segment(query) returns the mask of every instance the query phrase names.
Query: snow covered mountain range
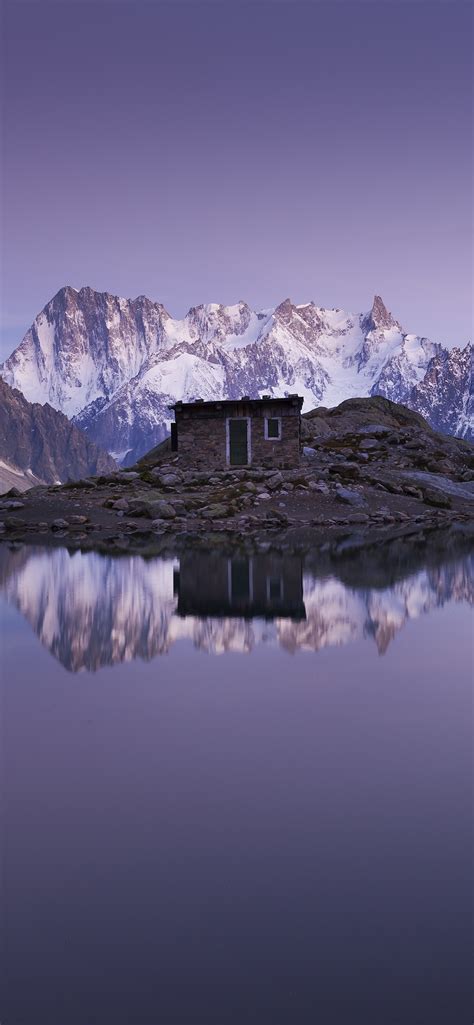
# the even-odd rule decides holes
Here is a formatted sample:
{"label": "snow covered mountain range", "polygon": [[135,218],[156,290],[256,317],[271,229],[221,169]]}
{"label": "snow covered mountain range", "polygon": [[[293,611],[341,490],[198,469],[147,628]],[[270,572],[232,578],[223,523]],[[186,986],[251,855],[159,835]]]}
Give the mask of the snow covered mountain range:
{"label": "snow covered mountain range", "polygon": [[320,307],[312,302],[296,306],[288,299],[273,309],[254,312],[244,301],[231,306],[209,304],[191,308],[183,319],[173,319],[163,306],[142,296],[130,301],[85,287],[77,290],[67,285],[47,304],[12,355],[0,367],[0,375],[31,402],[48,403],[71,418],[92,440],[127,466],[167,436],[170,419],[169,405],[177,400],[227,398],[296,392],[304,396],[306,411],[318,405],[333,406],[353,396],[381,395],[421,412],[436,430],[474,438],[474,406],[472,380],[473,345],[449,350],[418,335],[406,333],[377,295],[369,313],[355,314]]}
{"label": "snow covered mountain range", "polygon": [[270,621],[232,617],[178,617],[173,575],[178,560],[144,560],[138,557],[106,558],[95,553],[75,553],[72,558],[67,549],[40,550],[27,546],[11,552],[3,545],[0,554],[0,591],[28,620],[43,645],[70,671],[93,670],[139,658],[147,660],[169,652],[179,640],[190,641],[197,649],[215,655],[231,652],[248,653],[260,646],[280,647],[293,654],[299,651],[315,651],[362,641],[374,644],[382,655],[405,624],[449,602],[474,602],[474,569],[472,557],[460,558],[446,565],[427,567],[385,587],[349,587],[334,576],[316,577],[306,572],[303,577],[303,596],[307,618],[298,622],[283,618]]}

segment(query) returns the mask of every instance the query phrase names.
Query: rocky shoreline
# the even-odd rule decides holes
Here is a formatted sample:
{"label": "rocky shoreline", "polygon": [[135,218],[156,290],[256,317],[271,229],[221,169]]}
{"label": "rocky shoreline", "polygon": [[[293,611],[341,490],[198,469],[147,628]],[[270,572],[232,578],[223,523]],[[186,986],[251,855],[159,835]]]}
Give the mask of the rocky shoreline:
{"label": "rocky shoreline", "polygon": [[261,550],[280,550],[320,548],[344,552],[397,537],[415,537],[425,532],[449,528],[469,534],[474,528],[474,501],[464,493],[450,495],[440,486],[418,485],[409,479],[399,481],[398,488],[386,476],[374,482],[345,480],[342,466],[336,480],[323,477],[306,466],[294,471],[271,473],[250,470],[217,474],[205,478],[203,474],[182,474],[169,465],[151,473],[132,471],[78,482],[58,488],[36,488],[20,496],[10,493],[0,501],[0,539],[8,544],[28,543],[65,546],[84,550],[157,552],[193,545],[211,547],[231,544]]}
{"label": "rocky shoreline", "polygon": [[410,537],[447,528],[470,535],[474,525],[474,445],[435,433],[422,418],[403,407],[378,398],[367,400],[350,400],[333,410],[320,409],[303,417],[303,454],[299,467],[279,470],[254,467],[205,468],[186,464],[164,443],[130,469],[52,486],[37,486],[22,494],[13,489],[0,498],[0,540],[11,545],[30,543],[101,551],[157,553],[190,545],[213,547],[231,544],[261,550],[322,549],[342,552],[400,537]]}

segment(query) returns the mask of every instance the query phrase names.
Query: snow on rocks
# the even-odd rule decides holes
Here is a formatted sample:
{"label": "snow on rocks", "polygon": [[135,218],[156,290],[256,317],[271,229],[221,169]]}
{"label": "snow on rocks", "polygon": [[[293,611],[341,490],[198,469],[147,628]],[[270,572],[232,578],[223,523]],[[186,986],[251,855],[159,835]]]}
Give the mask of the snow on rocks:
{"label": "snow on rocks", "polygon": [[[253,311],[243,302],[228,306],[212,303],[192,308],[183,319],[174,320],[160,303],[154,303],[142,296],[130,301],[88,288],[76,290],[66,286],[47,304],[15,351],[0,368],[0,374],[31,401],[47,402],[74,419],[90,438],[128,466],[168,435],[171,417],[169,405],[178,400],[288,394],[296,391],[304,397],[305,410],[323,404],[332,406],[350,397],[380,394],[418,409],[440,429],[470,437],[474,435],[471,389],[472,348],[446,350],[424,338],[405,333],[377,295],[369,314],[357,314],[323,308],[312,302],[295,306],[288,298],[273,310]],[[383,425],[367,424],[367,435],[387,432]]]}

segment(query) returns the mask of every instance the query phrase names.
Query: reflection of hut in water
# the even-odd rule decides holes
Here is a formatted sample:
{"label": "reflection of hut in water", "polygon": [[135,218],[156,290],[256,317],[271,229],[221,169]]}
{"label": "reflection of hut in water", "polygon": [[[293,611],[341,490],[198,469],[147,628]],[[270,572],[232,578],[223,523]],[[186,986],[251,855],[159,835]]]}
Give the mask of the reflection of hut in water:
{"label": "reflection of hut in water", "polygon": [[205,617],[279,618],[306,619],[306,614],[303,599],[302,558],[264,554],[248,555],[240,554],[229,557],[219,554],[199,552],[188,552],[180,556],[180,567],[175,573],[175,592],[178,597],[177,613],[182,616],[193,615]]}

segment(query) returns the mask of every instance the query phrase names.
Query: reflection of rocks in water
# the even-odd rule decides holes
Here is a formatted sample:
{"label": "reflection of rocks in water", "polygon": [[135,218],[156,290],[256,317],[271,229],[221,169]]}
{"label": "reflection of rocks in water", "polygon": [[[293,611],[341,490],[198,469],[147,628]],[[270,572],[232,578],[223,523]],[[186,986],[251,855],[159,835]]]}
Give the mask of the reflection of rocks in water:
{"label": "reflection of rocks in water", "polygon": [[198,649],[211,653],[250,652],[258,645],[278,645],[288,651],[314,651],[359,640],[373,640],[382,654],[405,623],[451,601],[474,601],[474,570],[472,557],[452,550],[450,562],[443,562],[440,550],[414,551],[397,543],[395,552],[360,553],[359,558],[330,565],[315,554],[305,560],[304,574],[302,556],[259,554],[251,556],[187,552],[178,559],[143,559],[137,556],[113,558],[91,553],[70,555],[66,549],[0,548],[0,586],[6,598],[22,612],[44,645],[67,668],[75,672],[167,653],[177,640],[188,640]]}
{"label": "reflection of rocks in water", "polygon": [[334,577],[320,580],[308,575],[304,576],[304,598],[307,617],[303,624],[283,623],[279,632],[280,643],[289,651],[306,650],[319,650],[325,647],[346,644],[356,640],[373,638],[380,654],[384,654],[390,643],[406,622],[415,619],[448,602],[474,602],[474,561],[472,557],[437,569],[423,570],[385,589],[361,589],[349,588]]}

